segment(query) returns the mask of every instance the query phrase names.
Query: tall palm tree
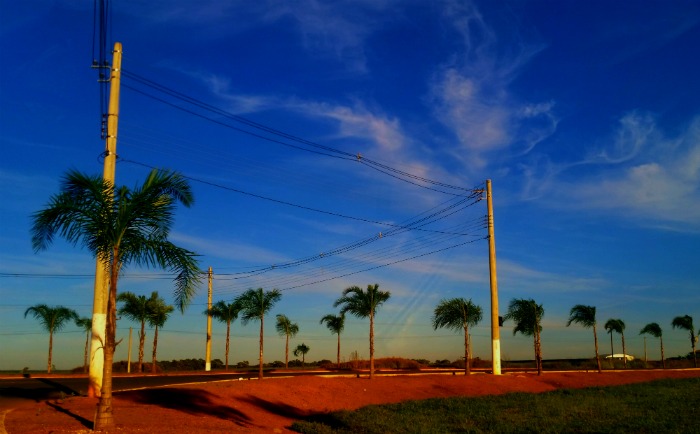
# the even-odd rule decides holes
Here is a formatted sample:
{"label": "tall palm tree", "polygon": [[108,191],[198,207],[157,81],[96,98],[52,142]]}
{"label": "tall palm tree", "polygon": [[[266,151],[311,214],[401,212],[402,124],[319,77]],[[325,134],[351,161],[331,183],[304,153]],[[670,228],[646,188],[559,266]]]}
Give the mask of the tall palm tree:
{"label": "tall palm tree", "polygon": [[697,358],[695,349],[696,347],[697,338],[695,334],[693,323],[693,318],[688,315],[683,316],[679,316],[675,317],[672,321],[672,327],[682,329],[689,331],[689,335],[691,342],[692,351],[694,362],[694,367],[698,368],[697,367]]}
{"label": "tall palm tree", "polygon": [[157,292],[154,292],[155,297],[148,303],[148,315],[147,320],[150,326],[154,328],[154,332],[151,373],[157,373],[157,355],[158,333],[159,328],[163,327],[169,316],[174,310],[173,306],[166,303],[164,299],[158,296]]}
{"label": "tall palm tree", "polygon": [[506,315],[504,316],[504,320],[512,320],[516,323],[513,331],[513,335],[519,332],[526,336],[533,336],[534,340],[534,349],[538,375],[542,375],[542,366],[541,343],[540,335],[542,330],[541,321],[544,314],[544,309],[542,305],[538,305],[533,299],[519,299],[515,298],[510,301]]}
{"label": "tall palm tree", "polygon": [[344,314],[336,315],[332,314],[328,314],[321,318],[320,323],[322,325],[325,321],[327,327],[332,333],[337,335],[337,368],[340,369],[340,335],[344,328],[345,318]]}
{"label": "tall palm tree", "polygon": [[92,329],[92,319],[87,317],[82,317],[80,318],[76,318],[75,322],[76,326],[83,329],[86,333],[86,340],[84,352],[84,361],[83,372],[86,373],[88,372],[88,354],[90,338],[90,334]]}
{"label": "tall palm tree", "polygon": [[482,318],[482,309],[480,306],[473,304],[471,300],[466,300],[462,298],[442,299],[435,308],[432,323],[435,330],[439,328],[447,328],[459,332],[464,331],[465,371],[465,375],[470,375],[471,371],[471,357],[469,351],[469,327],[474,326],[480,322]]}
{"label": "tall palm tree", "polygon": [[201,277],[195,254],[170,242],[168,238],[178,201],[188,208],[194,201],[188,182],[181,176],[172,172],[153,170],[149,174],[143,184],[132,189],[125,187],[115,188],[113,184],[99,176],[88,176],[72,170],[63,179],[60,192],[52,197],[45,209],[33,214],[32,243],[35,251],[46,250],[57,235],[76,245],[81,243],[102,263],[107,264],[109,273],[109,284],[105,335],[103,345],[104,349],[103,380],[94,426],[94,430],[104,430],[114,427],[112,399],[112,373],[115,345],[116,323],[116,298],[119,273],[130,264],[164,268],[175,274],[175,302],[182,312],[189,303]]}
{"label": "tall palm tree", "polygon": [[221,322],[226,323],[226,332],[225,355],[225,370],[228,370],[229,362],[230,331],[231,323],[237,319],[241,309],[240,304],[235,302],[228,303],[222,300],[212,305],[211,309],[206,310],[204,313],[211,316]]}
{"label": "tall palm tree", "polygon": [[644,326],[640,332],[640,334],[649,334],[660,339],[661,353],[662,368],[665,369],[665,363],[663,342],[662,335],[662,330],[658,323],[653,322]]}
{"label": "tall palm tree", "polygon": [[41,325],[49,334],[48,360],[47,365],[47,373],[51,374],[52,368],[52,360],[53,338],[54,333],[61,330],[65,325],[71,321],[75,321],[78,317],[77,313],[72,309],[62,306],[57,306],[51,307],[45,304],[37,304],[26,309],[24,315],[25,319],[29,313],[42,324]]}
{"label": "tall palm tree", "polygon": [[255,320],[260,322],[260,326],[259,371],[258,378],[263,380],[263,355],[264,339],[263,335],[264,331],[264,316],[269,312],[276,302],[280,300],[282,296],[281,292],[277,288],[270,291],[264,291],[262,287],[257,289],[250,289],[236,298],[235,302],[240,304],[241,308],[241,321],[243,325],[247,325],[248,321]]}
{"label": "tall palm tree", "polygon": [[586,328],[593,328],[595,348],[595,353],[598,371],[600,373],[602,373],[602,369],[598,351],[598,344],[596,328],[596,307],[578,304],[571,308],[568,322],[567,323],[567,327],[576,322]]}
{"label": "tall palm tree", "polygon": [[378,284],[369,284],[366,291],[357,286],[346,288],[343,292],[341,297],[334,302],[334,307],[342,306],[339,314],[343,315],[348,312],[359,318],[364,318],[369,317],[370,323],[369,341],[370,363],[370,379],[374,379],[374,320],[377,308],[390,298],[390,292],[386,291],[380,291]]}
{"label": "tall palm tree", "polygon": [[288,368],[288,360],[289,338],[296,336],[299,330],[298,324],[292,322],[287,316],[279,313],[276,317],[276,330],[280,336],[286,336],[285,355],[285,368]]}
{"label": "tall palm tree", "polygon": [[305,363],[305,355],[309,352],[310,348],[304,343],[302,343],[295,348],[293,352],[294,356],[299,357],[300,354],[302,357],[302,367],[304,367]]}
{"label": "tall palm tree", "polygon": [[148,299],[145,295],[137,295],[129,291],[117,294],[117,301],[122,303],[118,310],[118,314],[140,324],[139,339],[139,348],[138,355],[137,372],[143,372],[143,365],[146,332],[145,327],[149,314],[149,304],[159,297],[155,290]]}

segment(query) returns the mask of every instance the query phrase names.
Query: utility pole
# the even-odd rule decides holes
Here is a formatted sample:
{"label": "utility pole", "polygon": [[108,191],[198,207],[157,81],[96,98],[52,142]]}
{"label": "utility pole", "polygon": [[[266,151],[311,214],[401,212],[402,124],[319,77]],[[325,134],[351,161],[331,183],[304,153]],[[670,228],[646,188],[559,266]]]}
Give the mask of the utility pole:
{"label": "utility pole", "polygon": [[211,352],[212,330],[212,317],[210,312],[212,307],[212,298],[213,276],[212,267],[209,267],[208,272],[208,296],[207,331],[206,346],[205,367],[205,371],[211,371]]}
{"label": "utility pole", "polygon": [[500,329],[498,309],[498,287],[497,282],[496,259],[493,210],[491,180],[486,180],[486,188],[487,208],[488,212],[487,217],[489,256],[490,284],[491,306],[491,327],[492,349],[492,375],[501,375],[500,336]]}
{"label": "utility pole", "polygon": [[[92,324],[92,334],[90,352],[90,359],[88,397],[100,397],[103,380],[104,358],[103,347],[105,340],[108,294],[110,280],[109,263],[107,259],[98,257],[96,263]],[[119,107],[120,78],[121,74],[122,44],[117,41],[114,46],[112,67],[110,77],[110,98],[107,119],[107,128],[106,147],[104,155],[103,179],[113,185],[115,180],[117,132]]]}
{"label": "utility pole", "polygon": [[127,373],[130,373],[131,371],[130,367],[131,365],[132,343],[132,333],[133,327],[130,327],[129,330],[128,351],[127,369]]}

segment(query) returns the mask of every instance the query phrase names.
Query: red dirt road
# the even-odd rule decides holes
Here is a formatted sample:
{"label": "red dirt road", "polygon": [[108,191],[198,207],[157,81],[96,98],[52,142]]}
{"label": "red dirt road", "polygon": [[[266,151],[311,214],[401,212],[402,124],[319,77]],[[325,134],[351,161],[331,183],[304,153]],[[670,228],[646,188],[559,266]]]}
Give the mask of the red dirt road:
{"label": "red dirt road", "polygon": [[[426,375],[364,378],[302,376],[292,378],[243,381],[229,381],[197,385],[181,386],[117,393],[114,399],[114,409],[117,428],[113,432],[126,433],[197,433],[210,432],[285,433],[293,421],[309,415],[344,409],[350,410],[369,405],[439,397],[492,395],[514,392],[544,392],[562,388],[575,388],[624,384],[667,378],[683,378],[700,377],[700,370],[680,370],[676,371],[637,371],[592,373],[574,372],[546,372],[540,377],[533,374],[507,374],[500,376],[477,374],[468,377],[461,375]],[[9,434],[30,433],[87,433],[91,427],[97,400],[84,397],[74,397],[61,400],[53,400],[23,405],[5,415],[5,429]]]}

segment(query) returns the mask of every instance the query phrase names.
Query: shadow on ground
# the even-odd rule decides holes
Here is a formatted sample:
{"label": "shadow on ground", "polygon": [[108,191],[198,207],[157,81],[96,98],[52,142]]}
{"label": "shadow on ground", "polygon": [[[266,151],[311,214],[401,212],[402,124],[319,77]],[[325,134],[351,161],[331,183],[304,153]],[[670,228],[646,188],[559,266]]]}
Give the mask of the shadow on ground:
{"label": "shadow on ground", "polygon": [[37,402],[53,399],[60,399],[69,396],[79,396],[80,392],[58,382],[43,378],[31,379],[21,380],[27,382],[28,387],[6,387],[0,388],[0,397],[17,398],[31,400]]}
{"label": "shadow on ground", "polygon": [[124,392],[118,394],[119,398],[140,404],[153,405],[179,411],[196,416],[209,416],[233,422],[241,426],[248,426],[251,422],[250,418],[242,412],[232,407],[217,404],[217,397],[208,391],[196,389],[176,388],[161,388]]}

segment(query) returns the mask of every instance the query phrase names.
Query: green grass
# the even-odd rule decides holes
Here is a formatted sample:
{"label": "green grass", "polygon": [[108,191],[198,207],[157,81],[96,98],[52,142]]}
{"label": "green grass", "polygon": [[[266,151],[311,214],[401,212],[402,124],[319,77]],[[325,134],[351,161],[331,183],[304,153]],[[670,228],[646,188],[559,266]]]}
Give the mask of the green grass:
{"label": "green grass", "polygon": [[700,433],[700,423],[697,418],[700,405],[700,378],[675,380],[665,380],[621,386],[580,389],[568,389],[538,394],[515,393],[506,395],[471,398],[454,398],[411,401],[398,404],[369,406],[353,411],[343,411],[314,416],[293,424],[291,429],[304,433],[478,433],[488,432],[509,433],[550,433],[573,432],[617,433],[622,432],[647,433]]}

